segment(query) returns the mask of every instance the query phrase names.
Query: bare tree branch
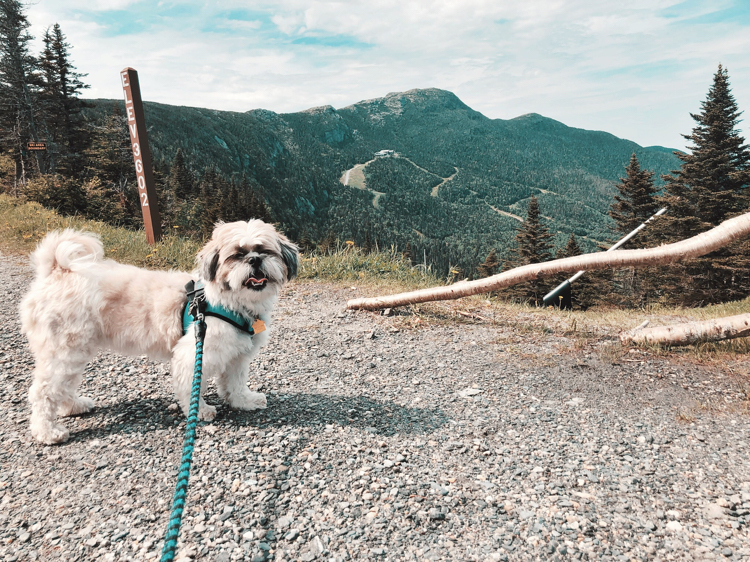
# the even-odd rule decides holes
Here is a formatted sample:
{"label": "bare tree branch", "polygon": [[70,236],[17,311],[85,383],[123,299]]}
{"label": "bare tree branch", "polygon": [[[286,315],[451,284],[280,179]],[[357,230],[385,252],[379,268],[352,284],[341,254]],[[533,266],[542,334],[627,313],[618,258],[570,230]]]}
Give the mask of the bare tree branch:
{"label": "bare tree branch", "polygon": [[388,296],[348,300],[348,309],[360,309],[373,310],[439,300],[449,300],[498,290],[511,285],[564,272],[612,268],[655,266],[668,264],[701,256],[723,247],[740,238],[750,234],[750,212],[721,223],[713,229],[683,241],[655,248],[634,250],[619,250],[612,252],[582,255],[543,263],[523,266],[480,280],[461,282],[448,286],[420,290]]}
{"label": "bare tree branch", "polygon": [[620,339],[623,345],[643,343],[669,345],[674,346],[687,345],[700,342],[717,341],[742,337],[750,336],[750,314],[742,314],[733,316],[697,322],[684,323],[670,326],[663,326],[630,331],[620,333]]}

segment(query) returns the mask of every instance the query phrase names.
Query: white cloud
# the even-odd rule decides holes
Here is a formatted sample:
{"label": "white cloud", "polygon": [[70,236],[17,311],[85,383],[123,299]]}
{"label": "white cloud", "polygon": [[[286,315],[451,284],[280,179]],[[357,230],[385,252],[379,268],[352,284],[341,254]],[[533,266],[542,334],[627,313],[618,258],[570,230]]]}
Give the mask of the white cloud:
{"label": "white cloud", "polygon": [[645,145],[685,146],[679,133],[688,133],[693,125],[688,113],[697,111],[719,62],[726,66],[741,110],[750,104],[750,39],[748,15],[717,17],[715,12],[735,5],[729,0],[682,3],[675,0],[635,0],[621,6],[589,0],[559,1],[526,0],[404,1],[262,0],[251,3],[229,0],[218,5],[197,3],[163,4],[144,16],[150,29],[129,36],[109,33],[101,6],[126,7],[134,16],[147,7],[120,0],[115,3],[51,0],[28,7],[36,36],[48,25],[58,20],[73,47],[72,56],[80,71],[89,73],[92,97],[120,97],[117,72],[126,65],[138,68],[145,98],[162,102],[243,111],[260,106],[284,113],[326,103],[339,107],[358,101],[416,87],[439,87],[453,91],[469,105],[493,118],[510,118],[532,111],[578,127],[605,130]]}

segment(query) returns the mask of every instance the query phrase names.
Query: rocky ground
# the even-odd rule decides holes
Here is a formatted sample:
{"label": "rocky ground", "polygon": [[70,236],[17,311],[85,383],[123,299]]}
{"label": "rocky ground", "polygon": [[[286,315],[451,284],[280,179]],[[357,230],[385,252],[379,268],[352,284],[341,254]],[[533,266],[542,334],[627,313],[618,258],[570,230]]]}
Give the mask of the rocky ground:
{"label": "rocky ground", "polygon": [[[268,393],[268,410],[242,414],[220,405],[217,420],[200,426],[178,557],[184,560],[650,560],[750,560],[750,419],[747,414],[747,372],[735,364],[734,372],[640,352],[597,351],[597,341],[582,344],[542,329],[520,332],[516,325],[446,316],[424,322],[408,316],[345,311],[345,299],[360,295],[357,289],[308,283],[291,285],[281,300],[273,342],[253,367],[249,384]],[[0,277],[5,280],[0,339],[0,386],[5,394],[0,419],[0,558],[7,560],[158,560],[169,512],[185,423],[174,402],[165,365],[103,353],[87,368],[82,393],[98,401],[93,413],[66,420],[73,437],[62,446],[41,446],[29,438],[27,393],[33,361],[19,332],[17,305],[31,278],[25,263],[8,256],[0,258]],[[220,403],[214,392],[208,402]]]}

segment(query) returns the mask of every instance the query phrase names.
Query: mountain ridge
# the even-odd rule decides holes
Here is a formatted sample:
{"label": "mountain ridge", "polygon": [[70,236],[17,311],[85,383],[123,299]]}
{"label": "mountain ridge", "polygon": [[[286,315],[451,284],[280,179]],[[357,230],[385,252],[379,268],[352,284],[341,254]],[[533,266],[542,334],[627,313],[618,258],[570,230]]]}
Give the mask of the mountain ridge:
{"label": "mountain ridge", "polygon": [[[231,112],[145,102],[144,106],[156,165],[165,170],[180,147],[191,165],[198,172],[210,164],[229,176],[244,176],[264,194],[277,220],[291,236],[319,239],[328,233],[363,244],[376,239],[380,244],[431,254],[431,264],[443,271],[455,265],[469,273],[493,247],[504,255],[512,244],[518,223],[511,215],[524,216],[529,198],[535,194],[559,246],[573,233],[583,238],[583,246],[590,250],[610,236],[610,220],[606,212],[631,154],[635,152],[644,168],[654,170],[656,178],[680,165],[676,157],[663,147],[648,148],[606,132],[579,129],[533,112],[506,120],[489,118],[469,107],[450,91],[431,88],[394,92],[337,109],[328,104],[293,113],[277,113],[265,109]],[[374,207],[371,194],[340,183],[345,171],[375,159],[364,171],[369,190],[383,194]],[[416,168],[397,158],[375,158],[375,152],[390,149],[412,161]],[[111,109],[112,100],[93,100],[92,117]],[[443,181],[436,196],[431,195],[435,186]]]}

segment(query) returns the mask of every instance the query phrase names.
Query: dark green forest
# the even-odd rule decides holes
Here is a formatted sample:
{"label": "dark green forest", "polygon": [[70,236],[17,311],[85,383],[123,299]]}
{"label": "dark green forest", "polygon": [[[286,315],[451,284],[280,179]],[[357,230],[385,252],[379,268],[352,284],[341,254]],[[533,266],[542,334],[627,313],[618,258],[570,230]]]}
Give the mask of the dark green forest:
{"label": "dark green forest", "polygon": [[[578,236],[584,251],[592,251],[611,236],[612,223],[607,213],[618,179],[634,152],[644,166],[662,175],[679,164],[675,156],[660,149],[647,149],[605,133],[575,129],[535,114],[508,120],[491,120],[468,108],[452,93],[432,89],[395,94],[337,110],[327,106],[287,115],[261,110],[237,113],[145,103],[145,109],[155,167],[167,171],[179,148],[196,178],[211,166],[229,180],[240,179],[263,196],[275,221],[292,237],[319,241],[330,233],[363,245],[368,238],[383,247],[410,245],[415,255],[428,256],[428,265],[443,275],[453,265],[470,277],[493,247],[505,258],[520,222],[491,208],[523,217],[531,196],[536,196],[558,246],[564,246],[572,232]],[[400,157],[378,159],[364,169],[369,192],[343,186],[339,180],[346,169],[372,160],[376,151],[394,149]],[[92,100],[83,112],[88,122],[98,123],[112,113],[113,100]],[[441,186],[436,198],[431,196],[432,188],[456,172],[455,177]],[[384,193],[375,208],[371,191]]]}

